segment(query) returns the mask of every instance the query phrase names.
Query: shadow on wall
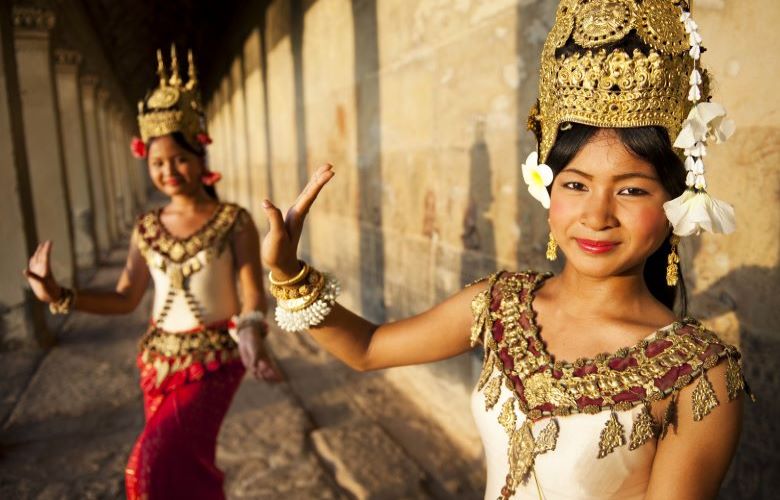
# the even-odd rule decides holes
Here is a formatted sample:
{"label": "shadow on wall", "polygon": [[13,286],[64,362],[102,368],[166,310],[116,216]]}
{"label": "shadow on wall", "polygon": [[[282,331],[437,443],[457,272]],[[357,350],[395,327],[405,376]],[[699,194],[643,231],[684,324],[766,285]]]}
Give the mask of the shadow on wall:
{"label": "shadow on wall", "polygon": [[463,218],[463,232],[461,236],[463,247],[461,262],[460,282],[462,287],[495,271],[496,265],[496,248],[494,224],[490,212],[494,199],[492,191],[492,168],[490,154],[485,139],[485,123],[483,119],[479,119],[476,123],[474,129],[474,140],[469,153],[470,160],[469,171],[470,184],[468,205]]}
{"label": "shadow on wall", "polygon": [[360,268],[362,279],[361,308],[363,315],[376,322],[384,322],[386,318],[384,275],[385,265],[382,204],[381,131],[381,116],[380,99],[378,35],[376,0],[352,1],[352,12],[355,46],[355,57],[354,66],[357,119],[356,128],[357,135],[358,209],[360,240]]}
{"label": "shadow on wall", "polygon": [[[295,118],[297,159],[298,192],[301,192],[308,182],[308,146],[306,136],[306,119],[304,93],[304,73],[302,47],[303,43],[305,8],[302,0],[293,0],[290,5],[290,38],[293,63],[294,78]],[[306,260],[311,260],[311,254],[310,231],[305,224],[300,240],[299,247],[300,257]]]}
{"label": "shadow on wall", "polygon": [[[771,267],[755,266],[743,266],[733,270],[718,280],[705,290],[692,296],[691,301],[694,316],[702,320],[712,319],[733,313],[738,323],[739,346],[742,353],[746,379],[757,400],[755,404],[746,399],[741,440],[730,470],[723,484],[719,499],[754,499],[775,497],[779,485],[776,473],[780,465],[780,401],[774,397],[780,382],[780,342],[777,336],[777,326],[780,322],[780,299],[777,293],[777,287],[780,282],[780,265]],[[698,256],[702,244],[698,239],[693,242],[693,256]]]}

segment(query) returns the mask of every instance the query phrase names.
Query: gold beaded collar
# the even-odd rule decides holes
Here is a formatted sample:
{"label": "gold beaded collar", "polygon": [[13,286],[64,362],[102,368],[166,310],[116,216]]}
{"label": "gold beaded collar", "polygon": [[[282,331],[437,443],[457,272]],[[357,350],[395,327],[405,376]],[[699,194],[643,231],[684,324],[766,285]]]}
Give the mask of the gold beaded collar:
{"label": "gold beaded collar", "polygon": [[[723,342],[694,319],[688,318],[659,330],[633,346],[569,363],[552,359],[539,335],[532,306],[535,289],[551,275],[529,272],[514,274],[499,272],[489,278],[490,287],[473,298],[472,345],[481,342],[485,349],[483,368],[477,387],[484,394],[486,410],[492,409],[500,399],[502,389],[508,389],[512,395],[503,403],[498,419],[510,437],[510,477],[506,491],[513,491],[514,486],[526,480],[535,456],[554,449],[558,433],[557,417],[578,413],[592,414],[610,412],[601,435],[597,457],[602,458],[626,443],[625,432],[614,413],[644,405],[633,424],[628,442],[631,450],[658,436],[663,436],[673,423],[677,392],[698,379],[693,395],[693,420],[701,420],[719,404],[706,372],[725,357],[728,363],[726,376],[728,399],[733,401],[745,387],[738,349]],[[662,423],[656,423],[649,411],[650,402],[672,397]],[[530,432],[533,423],[545,417],[552,417],[536,440]],[[516,408],[526,416],[523,426],[516,428]]]}

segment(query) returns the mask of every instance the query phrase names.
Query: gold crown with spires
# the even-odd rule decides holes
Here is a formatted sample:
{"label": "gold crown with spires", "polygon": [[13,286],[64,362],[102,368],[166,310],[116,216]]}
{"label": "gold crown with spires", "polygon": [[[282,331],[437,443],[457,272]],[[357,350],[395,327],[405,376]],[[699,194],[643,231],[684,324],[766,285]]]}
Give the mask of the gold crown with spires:
{"label": "gold crown with spires", "polygon": [[147,94],[146,98],[138,102],[138,123],[142,141],[147,144],[149,139],[177,132],[182,133],[190,144],[201,147],[207,142],[207,130],[205,116],[202,106],[192,51],[188,49],[188,79],[185,85],[179,74],[178,62],[175,45],[171,45],[171,74],[168,78],[161,51],[157,50],[157,71],[159,78],[159,85]]}
{"label": "gold crown with spires", "polygon": [[[531,110],[527,127],[535,133],[539,147],[539,162],[545,162],[563,123],[572,122],[599,127],[620,128],[650,126],[664,126],[673,142],[693,104],[687,98],[693,62],[689,55],[689,36],[680,20],[681,8],[690,9],[690,3],[683,0],[560,0],[555,22],[547,38],[542,52],[538,102]],[[614,47],[630,35],[640,42],[642,48],[629,51]],[[703,92],[708,92],[708,80],[704,73]],[[574,51],[561,50],[573,46]]]}

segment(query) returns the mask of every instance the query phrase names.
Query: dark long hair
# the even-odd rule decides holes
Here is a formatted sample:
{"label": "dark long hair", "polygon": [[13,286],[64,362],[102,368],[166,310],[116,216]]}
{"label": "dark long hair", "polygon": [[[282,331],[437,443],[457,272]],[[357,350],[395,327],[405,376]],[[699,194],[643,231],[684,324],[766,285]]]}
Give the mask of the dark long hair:
{"label": "dark long hair", "polygon": [[[682,194],[685,189],[685,170],[682,160],[673,150],[667,131],[661,127],[652,126],[648,127],[626,128],[615,129],[616,134],[624,146],[635,155],[653,166],[662,185],[672,199]],[[669,287],[666,282],[667,259],[671,249],[669,238],[665,238],[661,245],[646,261],[643,274],[646,285],[654,297],[669,308],[674,310],[675,302],[679,297],[679,309],[682,316],[687,315],[687,299],[685,283],[680,269],[677,287]],[[556,176],[567,166],[581,148],[598,132],[599,128],[576,123],[572,123],[570,129],[559,132],[555,143],[550,152],[546,161]]]}
{"label": "dark long hair", "polygon": [[[202,161],[205,168],[208,168],[207,163],[207,159],[205,147],[196,147],[190,144],[181,132],[172,132],[170,135],[176,143],[179,146],[189,152],[199,157]],[[204,185],[204,190],[210,197],[217,201],[220,201],[214,185]],[[156,140],[156,137],[152,137],[146,145],[146,150],[149,151],[152,143]]]}

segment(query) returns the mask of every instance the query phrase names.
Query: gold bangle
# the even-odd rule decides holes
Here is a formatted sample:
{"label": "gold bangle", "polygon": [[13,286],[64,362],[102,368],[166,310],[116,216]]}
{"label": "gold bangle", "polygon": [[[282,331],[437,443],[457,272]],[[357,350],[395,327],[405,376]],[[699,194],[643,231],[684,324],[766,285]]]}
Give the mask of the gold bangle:
{"label": "gold bangle", "polygon": [[277,286],[290,286],[302,281],[309,272],[309,268],[308,264],[301,260],[297,261],[302,265],[302,269],[294,277],[287,280],[279,281],[275,279],[270,271],[268,276],[271,284]]}
{"label": "gold bangle", "polygon": [[322,286],[324,280],[324,276],[313,268],[310,267],[310,271],[303,283],[292,286],[282,287],[284,286],[270,285],[270,294],[277,299],[285,300],[303,297],[309,295]]}

